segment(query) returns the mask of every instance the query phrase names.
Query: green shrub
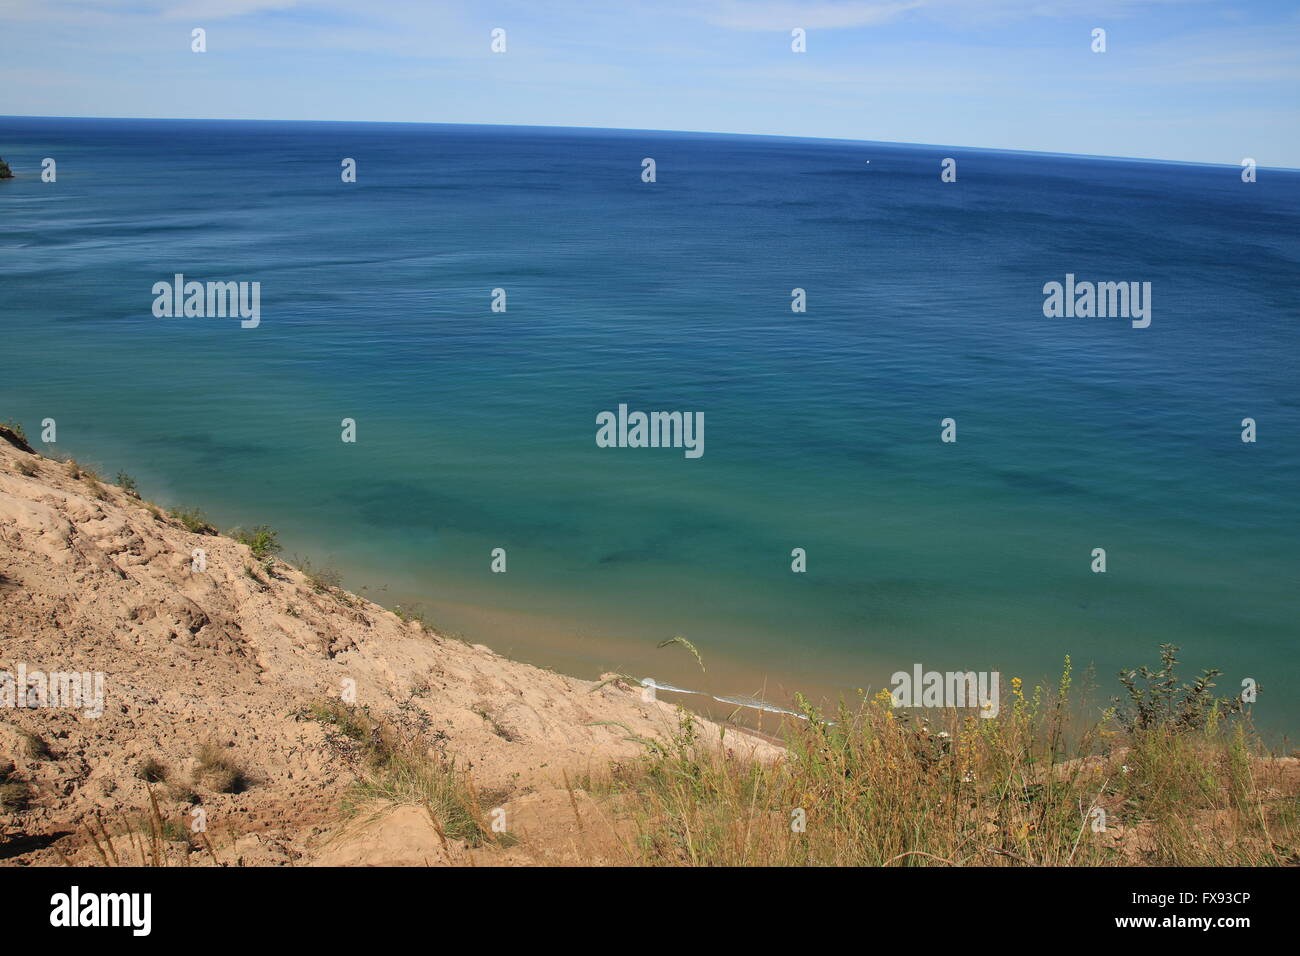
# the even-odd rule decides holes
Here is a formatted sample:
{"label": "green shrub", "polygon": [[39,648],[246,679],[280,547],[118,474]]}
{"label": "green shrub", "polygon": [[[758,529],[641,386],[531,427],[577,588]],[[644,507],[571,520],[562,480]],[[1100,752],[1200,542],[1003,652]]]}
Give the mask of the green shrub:
{"label": "green shrub", "polygon": [[1240,698],[1229,697],[1219,698],[1212,693],[1215,678],[1222,673],[1216,669],[1206,670],[1190,684],[1179,684],[1175,675],[1178,647],[1171,644],[1160,644],[1161,668],[1153,673],[1145,666],[1120,673],[1119,680],[1127,692],[1130,708],[1123,708],[1124,701],[1114,697],[1116,719],[1129,732],[1165,727],[1181,732],[1204,729],[1221,716],[1240,713],[1244,705]]}
{"label": "green shrub", "polygon": [[217,529],[207,519],[206,515],[199,509],[172,508],[169,514],[188,531],[199,534],[208,535],[217,535]]}
{"label": "green shrub", "polygon": [[229,530],[228,535],[235,540],[250,547],[256,559],[263,560],[277,553],[282,549],[278,541],[278,532],[265,525],[258,525],[248,530],[239,527]]}

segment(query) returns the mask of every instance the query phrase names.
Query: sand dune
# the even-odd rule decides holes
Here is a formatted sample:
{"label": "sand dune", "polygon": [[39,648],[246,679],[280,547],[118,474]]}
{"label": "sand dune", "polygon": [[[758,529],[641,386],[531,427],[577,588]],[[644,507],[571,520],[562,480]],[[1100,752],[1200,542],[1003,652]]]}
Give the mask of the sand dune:
{"label": "sand dune", "polygon": [[[301,710],[355,688],[355,702],[379,718],[416,726],[429,745],[459,759],[478,785],[502,793],[504,807],[538,834],[553,828],[559,842],[581,812],[562,783],[641,752],[631,735],[659,736],[676,722],[667,703],[642,701],[640,690],[615,683],[595,685],[503,658],[487,648],[452,640],[348,592],[317,588],[303,572],[277,560],[267,570],[246,546],[224,536],[188,532],[180,522],[121,489],[55,460],[28,453],[10,431],[0,439],[0,671],[102,673],[103,716],[88,716],[85,708],[0,708],[0,765],[24,809],[0,813],[0,861],[24,864],[95,863],[97,854],[83,827],[96,811],[109,824],[147,809],[151,785],[167,819],[186,820],[195,804],[207,815],[208,834],[225,864],[452,863],[465,846],[443,844],[420,809],[373,807],[345,824],[338,809],[354,778],[320,722],[302,718]],[[248,777],[236,793],[205,783],[204,745]],[[769,744],[736,735],[734,746],[765,750]],[[528,854],[492,850],[505,862],[528,862]],[[195,570],[195,549],[204,552],[206,569]]]}

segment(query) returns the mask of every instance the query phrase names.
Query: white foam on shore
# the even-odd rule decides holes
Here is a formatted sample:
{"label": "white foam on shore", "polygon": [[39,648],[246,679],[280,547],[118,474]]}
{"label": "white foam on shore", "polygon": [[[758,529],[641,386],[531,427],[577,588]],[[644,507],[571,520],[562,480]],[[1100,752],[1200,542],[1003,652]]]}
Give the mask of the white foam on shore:
{"label": "white foam on shore", "polygon": [[797,712],[770,703],[757,698],[734,696],[717,696],[700,691],[682,688],[667,684],[660,683],[652,678],[643,678],[641,682],[643,686],[652,688],[659,691],[709,697],[715,701],[739,706],[764,712],[783,714],[806,720],[806,716]]}

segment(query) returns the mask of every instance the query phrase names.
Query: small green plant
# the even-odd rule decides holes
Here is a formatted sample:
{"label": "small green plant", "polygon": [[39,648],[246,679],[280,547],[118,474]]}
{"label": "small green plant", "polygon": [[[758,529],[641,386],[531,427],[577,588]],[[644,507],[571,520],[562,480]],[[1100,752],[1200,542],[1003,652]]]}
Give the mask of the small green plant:
{"label": "small green plant", "polygon": [[217,530],[207,519],[206,515],[198,508],[172,508],[169,514],[189,532],[206,535],[217,535]]}
{"label": "small green plant", "polygon": [[706,671],[700,653],[693,643],[684,637],[679,635],[658,644],[657,648],[663,648],[674,645],[680,645],[685,647],[695,658],[702,673]]}
{"label": "small green plant", "polygon": [[474,709],[474,713],[486,722],[495,735],[508,742],[517,742],[521,739],[518,734],[501,724],[490,710],[481,707]]}
{"label": "small green plant", "polygon": [[416,623],[426,632],[432,631],[431,625],[427,622],[426,613],[422,605],[418,603],[401,604],[394,606],[393,613],[404,623]]}
{"label": "small green plant", "polygon": [[135,480],[128,474],[122,471],[118,471],[116,478],[116,484],[124,490],[127,494],[137,498],[140,497]]}
{"label": "small green plant", "polygon": [[369,707],[349,705],[331,700],[327,701],[317,701],[297,711],[294,715],[298,720],[313,720],[325,726],[333,733],[354,742],[365,744],[371,756],[381,757],[389,752],[394,744],[394,739],[381,722],[372,716]]}
{"label": "small green plant", "polygon": [[182,820],[178,820],[170,818],[161,818],[157,825],[156,831],[162,842],[191,844],[191,833]]}
{"label": "small green plant", "polygon": [[23,426],[20,422],[13,420],[5,420],[0,426],[10,431],[26,444],[28,439]]}
{"label": "small green plant", "polygon": [[228,532],[228,536],[250,548],[257,559],[263,560],[274,555],[282,549],[278,541],[278,533],[273,529],[265,525],[258,525],[246,530],[237,526]]}
{"label": "small green plant", "polygon": [[426,635],[435,635],[434,628],[426,619],[425,611],[419,603],[411,603],[409,604],[399,604],[393,608],[393,613],[404,623],[416,622]]}
{"label": "small green plant", "polygon": [[306,577],[310,586],[318,593],[328,593],[338,596],[342,586],[341,574],[331,567],[318,567],[306,558],[295,558],[294,562]]}

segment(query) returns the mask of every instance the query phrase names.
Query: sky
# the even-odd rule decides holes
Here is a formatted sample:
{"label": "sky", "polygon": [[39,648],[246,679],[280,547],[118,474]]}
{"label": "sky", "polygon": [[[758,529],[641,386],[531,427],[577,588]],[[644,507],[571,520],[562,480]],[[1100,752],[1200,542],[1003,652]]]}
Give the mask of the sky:
{"label": "sky", "polygon": [[[527,0],[523,2],[416,0],[0,0],[0,112],[7,115],[391,121],[713,131],[1029,150],[1231,164],[1252,156],[1261,166],[1300,168],[1300,0],[752,0]],[[192,29],[206,30],[207,53],[191,52]],[[505,30],[505,53],[491,51],[493,29]],[[806,53],[791,50],[795,28],[806,32]],[[1105,29],[1106,52],[1092,51],[1096,28]]]}

